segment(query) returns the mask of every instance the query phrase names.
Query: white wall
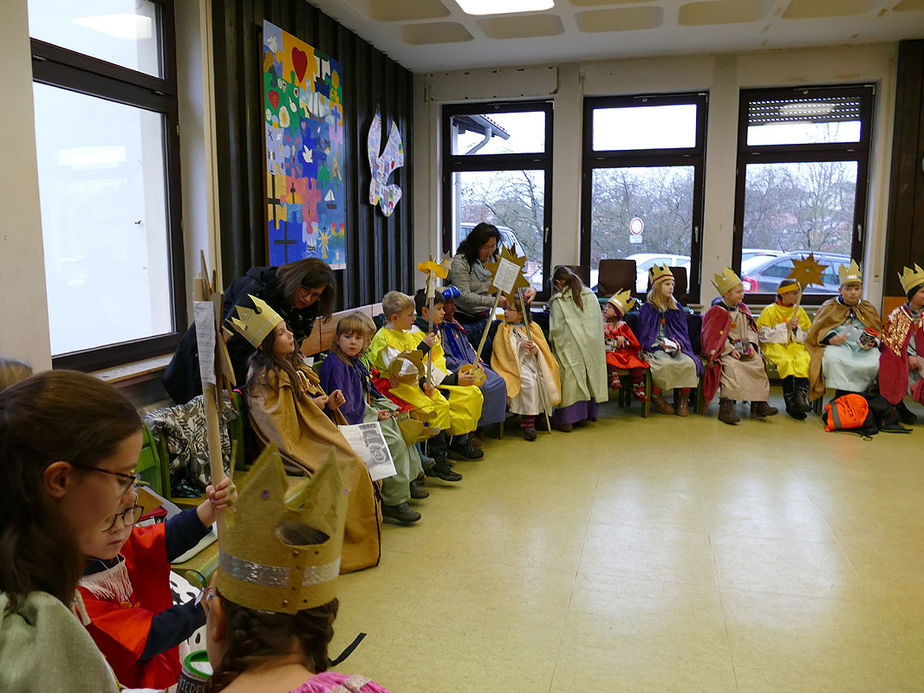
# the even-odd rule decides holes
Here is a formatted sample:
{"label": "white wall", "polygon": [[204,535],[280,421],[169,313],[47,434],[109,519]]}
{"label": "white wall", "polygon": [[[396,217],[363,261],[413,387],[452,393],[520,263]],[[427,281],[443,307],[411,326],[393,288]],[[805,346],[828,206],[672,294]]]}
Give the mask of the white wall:
{"label": "white wall", "polygon": [[0,84],[0,133],[0,209],[3,213],[0,225],[0,355],[30,362],[37,371],[51,368],[51,352],[48,321],[35,144],[31,59],[26,0],[5,0],[0,5]]}
{"label": "white wall", "polygon": [[[415,86],[415,223],[418,256],[438,249],[440,153],[438,140],[440,105],[451,102],[551,98],[554,102],[552,263],[575,264],[579,261],[582,97],[589,96],[705,91],[710,93],[707,138],[701,301],[707,304],[715,295],[709,278],[731,262],[739,89],[746,88],[857,83],[877,84],[870,172],[871,176],[864,261],[867,297],[877,305],[881,299],[887,213],[889,172],[898,44],[880,44],[863,46],[771,51],[755,53],[665,57],[563,64],[523,70],[510,68],[417,75]],[[555,79],[542,78],[552,70]]]}

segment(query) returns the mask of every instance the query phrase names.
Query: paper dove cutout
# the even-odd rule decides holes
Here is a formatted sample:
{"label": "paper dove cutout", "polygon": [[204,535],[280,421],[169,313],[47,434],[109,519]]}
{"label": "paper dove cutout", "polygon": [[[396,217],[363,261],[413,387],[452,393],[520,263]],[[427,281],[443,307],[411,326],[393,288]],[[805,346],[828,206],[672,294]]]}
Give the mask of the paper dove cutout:
{"label": "paper dove cutout", "polygon": [[369,194],[369,203],[374,206],[378,203],[385,216],[390,216],[393,212],[402,195],[402,191],[398,185],[388,185],[387,181],[394,170],[404,165],[404,149],[400,134],[396,124],[392,121],[388,138],[384,150],[379,157],[379,149],[381,144],[382,122],[380,112],[377,108],[369,131],[367,141],[368,157],[371,174]]}

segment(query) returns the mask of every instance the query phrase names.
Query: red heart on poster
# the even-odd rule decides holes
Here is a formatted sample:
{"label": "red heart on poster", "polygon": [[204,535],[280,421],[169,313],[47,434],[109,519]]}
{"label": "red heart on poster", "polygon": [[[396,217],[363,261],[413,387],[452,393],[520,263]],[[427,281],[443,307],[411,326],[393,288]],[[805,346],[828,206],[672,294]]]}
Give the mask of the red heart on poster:
{"label": "red heart on poster", "polygon": [[292,63],[295,70],[298,83],[301,84],[304,78],[306,71],[308,59],[307,54],[296,47],[292,47]]}
{"label": "red heart on poster", "polygon": [[272,90],[268,92],[268,98],[273,108],[273,110],[277,110],[279,104],[280,96],[278,92]]}

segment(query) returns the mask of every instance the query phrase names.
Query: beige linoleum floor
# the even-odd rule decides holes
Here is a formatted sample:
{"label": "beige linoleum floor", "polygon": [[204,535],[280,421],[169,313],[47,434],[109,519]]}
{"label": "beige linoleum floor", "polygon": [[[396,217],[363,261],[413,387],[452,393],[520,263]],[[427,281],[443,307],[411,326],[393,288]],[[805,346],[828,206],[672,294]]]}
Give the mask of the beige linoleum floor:
{"label": "beige linoleum floor", "polygon": [[431,498],[416,503],[424,518],[414,527],[384,526],[381,566],[341,579],[341,610],[331,654],[338,653],[360,629],[369,636],[339,670],[369,675],[396,693],[631,691],[924,691],[924,425],[909,435],[880,435],[868,442],[848,433],[825,433],[815,416],[800,424],[782,414],[767,421],[745,420],[734,428],[715,421],[715,401],[709,417],[642,417],[607,403],[599,421],[570,433],[542,434],[535,444],[523,441],[514,422],[503,440],[488,440],[485,460],[456,464],[466,478],[455,486],[430,483]]}

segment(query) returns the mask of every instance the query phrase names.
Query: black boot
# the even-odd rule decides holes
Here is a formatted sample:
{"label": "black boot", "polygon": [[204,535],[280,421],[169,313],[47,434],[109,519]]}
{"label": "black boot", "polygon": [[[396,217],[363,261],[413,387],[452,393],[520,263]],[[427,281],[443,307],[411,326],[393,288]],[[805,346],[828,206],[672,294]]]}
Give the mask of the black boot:
{"label": "black boot", "polygon": [[807,378],[797,378],[796,381],[795,393],[796,397],[796,404],[806,414],[813,412],[813,405],[808,401],[809,383]]}
{"label": "black boot", "polygon": [[799,405],[797,400],[798,398],[796,393],[788,393],[784,395],[785,408],[788,415],[797,420],[804,420],[807,416],[806,414]]}

